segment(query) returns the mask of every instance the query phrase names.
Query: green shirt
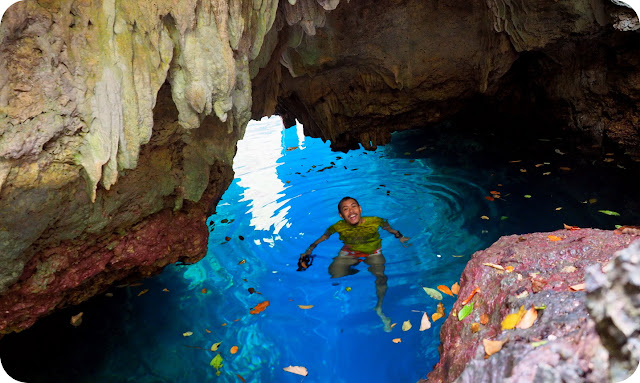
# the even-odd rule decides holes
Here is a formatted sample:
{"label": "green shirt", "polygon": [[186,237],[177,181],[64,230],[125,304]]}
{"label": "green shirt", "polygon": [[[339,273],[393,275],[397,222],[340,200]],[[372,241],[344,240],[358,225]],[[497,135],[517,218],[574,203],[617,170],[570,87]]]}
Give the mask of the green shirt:
{"label": "green shirt", "polygon": [[387,220],[379,217],[362,217],[360,224],[354,226],[343,220],[337,222],[328,228],[325,234],[330,235],[337,232],[341,241],[347,246],[356,251],[370,254],[381,248],[381,240],[378,229],[381,227],[389,226]]}

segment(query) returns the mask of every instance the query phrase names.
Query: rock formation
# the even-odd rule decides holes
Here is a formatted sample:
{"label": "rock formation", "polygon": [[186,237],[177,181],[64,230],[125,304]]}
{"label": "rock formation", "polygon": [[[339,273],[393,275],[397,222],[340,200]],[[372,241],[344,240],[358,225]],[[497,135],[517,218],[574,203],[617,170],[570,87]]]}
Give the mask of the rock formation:
{"label": "rock formation", "polygon": [[[305,134],[330,140],[334,150],[346,150],[360,144],[369,149],[388,142],[392,131],[419,127],[424,129],[451,118],[484,118],[483,112],[522,116],[546,116],[546,120],[601,145],[606,144],[636,160],[640,159],[638,112],[640,81],[638,22],[631,9],[602,0],[544,0],[536,2],[509,0],[434,1],[406,0],[373,1],[305,0],[276,1],[206,0],[169,1],[24,0],[11,6],[0,25],[0,309],[0,334],[24,329],[54,309],[86,299],[116,282],[155,273],[171,261],[195,262],[206,253],[208,231],[205,221],[232,179],[231,161],[249,119],[278,113],[289,126],[296,118],[305,124]],[[584,306],[558,306],[555,299],[580,302],[584,293],[538,293],[562,319],[584,315]],[[599,343],[592,322],[585,322],[578,328],[558,330],[558,337],[579,335],[583,346]],[[546,365],[550,366],[567,355],[560,343]],[[463,364],[442,360],[452,374],[463,373]],[[623,236],[591,260],[623,247]],[[512,363],[506,352],[484,363]],[[526,285],[512,274],[503,279],[514,286]],[[592,233],[577,241],[598,241],[602,233]],[[599,365],[592,368],[592,377],[604,375]],[[464,359],[482,362],[468,350]],[[530,347],[512,338],[511,347]],[[577,360],[569,375],[584,367]],[[495,309],[496,317],[512,307]]]}

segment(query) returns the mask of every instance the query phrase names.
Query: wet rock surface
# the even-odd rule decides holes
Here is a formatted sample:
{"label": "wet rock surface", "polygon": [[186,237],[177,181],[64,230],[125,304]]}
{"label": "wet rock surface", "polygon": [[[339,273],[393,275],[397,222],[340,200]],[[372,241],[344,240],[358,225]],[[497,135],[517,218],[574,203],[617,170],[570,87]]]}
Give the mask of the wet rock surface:
{"label": "wet rock surface", "polygon": [[[517,382],[556,382],[567,381],[600,382],[609,380],[609,353],[597,330],[598,325],[587,309],[587,294],[581,290],[587,268],[597,269],[606,268],[615,252],[625,248],[640,237],[634,233],[628,234],[592,229],[580,229],[502,237],[488,249],[475,253],[463,272],[459,297],[441,329],[441,360],[427,377],[427,382],[490,382],[494,381]],[[507,315],[518,311],[521,306],[539,308],[537,321],[527,329],[503,330],[501,324]],[[461,321],[454,314],[464,307],[461,303],[477,286],[482,290],[471,299],[474,304],[473,312]],[[482,339],[506,341],[501,350],[486,358]],[[470,327],[473,322],[480,323],[486,313],[488,319],[475,334]],[[513,271],[495,269],[483,263],[493,263],[504,267],[513,266]]]}

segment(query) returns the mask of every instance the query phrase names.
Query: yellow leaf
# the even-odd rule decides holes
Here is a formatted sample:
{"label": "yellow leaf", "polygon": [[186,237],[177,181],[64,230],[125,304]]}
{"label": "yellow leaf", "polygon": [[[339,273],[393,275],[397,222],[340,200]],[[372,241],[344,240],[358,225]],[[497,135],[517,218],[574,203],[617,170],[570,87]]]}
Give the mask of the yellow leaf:
{"label": "yellow leaf", "polygon": [[419,331],[423,331],[429,329],[431,326],[431,322],[429,321],[429,317],[426,312],[424,312],[422,317],[420,326]]}
{"label": "yellow leaf", "polygon": [[398,324],[396,323],[392,323],[390,327],[392,329]]}
{"label": "yellow leaf", "polygon": [[518,312],[507,315],[504,319],[501,324],[503,330],[509,329],[513,329],[521,319],[524,315],[526,311],[523,304],[523,306],[521,306]]}
{"label": "yellow leaf", "polygon": [[501,349],[506,342],[507,342],[508,338],[503,341],[498,341],[486,339],[483,339],[483,344],[485,351],[485,353],[489,356],[494,354],[501,350]]}
{"label": "yellow leaf", "polygon": [[481,219],[485,220],[489,220],[489,217],[485,215],[484,215],[480,217]]}
{"label": "yellow leaf", "polygon": [[529,310],[528,309],[522,318],[516,326],[516,328],[521,329],[527,329],[531,327],[533,325],[537,318],[537,310],[532,306]]}
{"label": "yellow leaf", "polygon": [[473,324],[472,322],[471,329],[472,333],[475,333],[479,331],[480,329],[480,324],[476,322],[474,322]]}
{"label": "yellow leaf", "polygon": [[491,263],[483,263],[483,265],[487,266],[500,270],[505,270],[503,266],[497,264]]}
{"label": "yellow leaf", "polygon": [[283,370],[291,373],[300,375],[305,376],[309,375],[308,374],[308,370],[304,367],[300,366],[289,366],[284,368],[283,369]]}
{"label": "yellow leaf", "polygon": [[314,307],[314,305],[298,305],[299,308],[304,309],[310,309]]}
{"label": "yellow leaf", "polygon": [[434,313],[431,318],[433,322],[434,322],[443,317],[444,315],[440,313]]}
{"label": "yellow leaf", "polygon": [[401,338],[394,338],[392,341],[397,344],[397,343],[401,343]]}
{"label": "yellow leaf", "polygon": [[460,287],[458,283],[456,281],[451,287],[451,289],[452,293],[458,295],[459,293]]}
{"label": "yellow leaf", "polygon": [[453,294],[451,290],[450,290],[448,286],[443,285],[439,285],[438,284],[437,289],[444,293],[448,295],[453,296]]}
{"label": "yellow leaf", "polygon": [[192,333],[194,332],[189,331],[184,333],[183,334],[184,337],[188,337],[194,334]]}
{"label": "yellow leaf", "polygon": [[234,346],[231,347],[230,352],[232,354],[236,354],[238,352],[239,348],[239,347],[234,345]]}
{"label": "yellow leaf", "polygon": [[218,343],[214,343],[211,347],[211,351],[217,351],[222,342],[216,342]]}
{"label": "yellow leaf", "polygon": [[402,329],[402,331],[407,331],[411,329],[412,328],[412,324],[411,324],[410,320],[406,320],[408,321],[403,322]]}

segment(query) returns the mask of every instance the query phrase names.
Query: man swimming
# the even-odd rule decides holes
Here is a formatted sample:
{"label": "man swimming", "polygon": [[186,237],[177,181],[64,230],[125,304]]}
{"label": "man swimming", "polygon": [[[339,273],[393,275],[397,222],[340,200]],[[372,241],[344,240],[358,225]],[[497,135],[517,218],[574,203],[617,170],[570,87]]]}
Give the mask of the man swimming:
{"label": "man swimming", "polygon": [[385,259],[381,250],[381,239],[379,233],[379,227],[391,233],[403,243],[407,242],[410,238],[404,237],[401,233],[390,226],[386,219],[373,216],[362,217],[362,209],[357,200],[351,197],[343,197],[338,204],[339,215],[342,219],[328,228],[322,236],[312,243],[304,253],[300,255],[300,259],[308,257],[319,243],[326,240],[333,234],[337,232],[344,245],[329,267],[329,272],[332,278],[338,278],[358,272],[351,267],[363,262],[369,266],[368,270],[377,278],[375,282],[377,299],[375,310],[382,320],[385,331],[390,331],[391,320],[382,312],[382,304],[387,288],[387,278],[384,273],[385,267]]}

